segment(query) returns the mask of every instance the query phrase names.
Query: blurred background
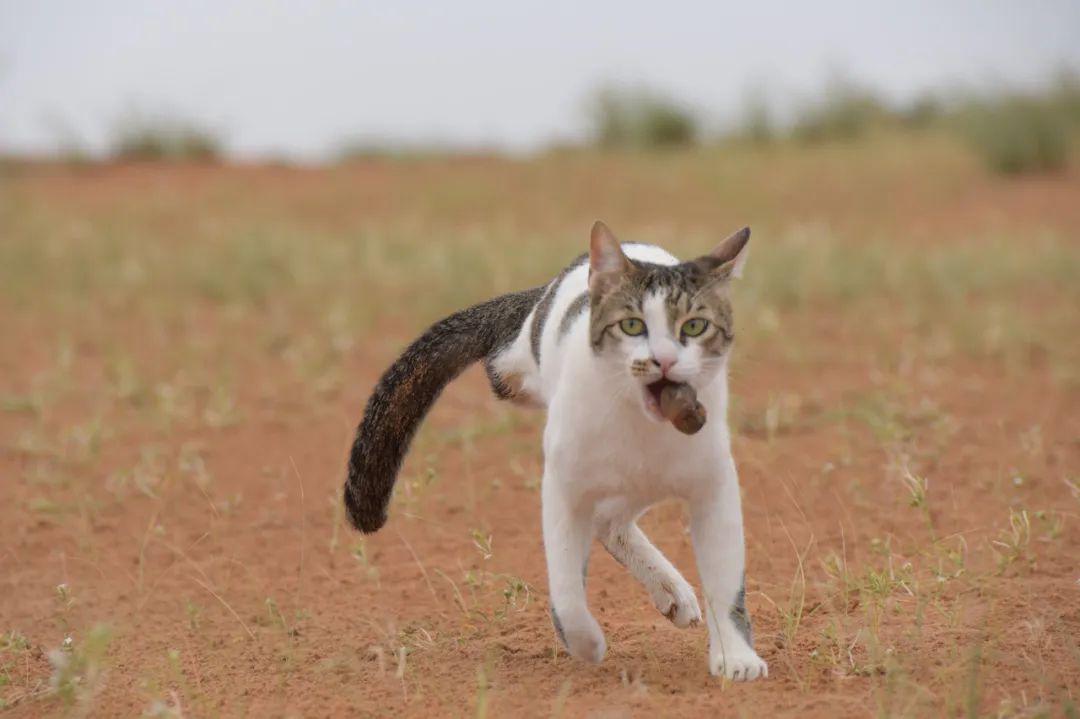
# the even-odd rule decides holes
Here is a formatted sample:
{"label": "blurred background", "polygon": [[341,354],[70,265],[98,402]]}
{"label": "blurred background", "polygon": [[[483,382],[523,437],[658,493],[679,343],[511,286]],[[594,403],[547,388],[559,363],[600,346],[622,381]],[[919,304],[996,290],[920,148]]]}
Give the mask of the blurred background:
{"label": "blurred background", "polygon": [[[739,140],[765,142],[790,136],[809,142],[857,136],[881,124],[919,128],[950,123],[992,163],[1008,169],[1061,164],[1066,125],[1077,122],[1080,8],[1068,0],[1036,2],[1022,8],[1007,2],[908,3],[892,7],[840,1],[813,6],[677,3],[660,12],[646,4],[470,2],[450,9],[409,2],[386,6],[336,1],[312,6],[283,2],[150,4],[134,1],[89,5],[75,2],[3,3],[0,10],[0,149],[9,154],[93,159],[165,156],[318,163],[367,154],[466,152],[526,154],[593,143],[642,147]],[[1026,141],[1040,148],[1032,158],[1019,148]]]}
{"label": "blurred background", "polygon": [[[1080,672],[1080,520],[1080,4],[1073,2],[562,3],[0,1],[0,706],[14,716],[683,716],[752,714],[782,716],[1076,716]],[[737,341],[731,364],[730,424],[741,478],[747,543],[747,600],[769,681],[732,689],[706,674],[704,629],[675,630],[625,571],[600,551],[589,565],[589,600],[609,639],[609,658],[597,668],[570,662],[552,639],[539,522],[542,415],[495,401],[479,368],[450,385],[421,429],[399,478],[387,528],[362,537],[345,525],[340,498],[345,456],[372,385],[405,345],[436,319],[497,294],[543,284],[584,250],[593,221],[603,218],[622,239],[652,242],[691,258],[746,224],[754,229],[746,275],[733,287]],[[642,518],[642,527],[693,583],[697,579],[683,508],[667,503]]]}

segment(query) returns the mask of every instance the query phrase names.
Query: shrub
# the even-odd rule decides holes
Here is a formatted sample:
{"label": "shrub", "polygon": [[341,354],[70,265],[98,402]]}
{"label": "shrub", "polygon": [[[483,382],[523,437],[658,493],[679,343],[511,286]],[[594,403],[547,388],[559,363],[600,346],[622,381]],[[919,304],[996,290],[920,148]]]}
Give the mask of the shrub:
{"label": "shrub", "polygon": [[1063,120],[1075,126],[1080,126],[1080,74],[1069,68],[1064,68],[1056,74],[1050,95],[1051,101],[1060,114]]}
{"label": "shrub", "polygon": [[843,76],[836,76],[828,82],[820,99],[816,102],[804,107],[795,122],[792,132],[793,138],[806,142],[817,142],[833,140],[850,140],[859,137],[873,124],[887,120],[890,112],[873,92]]}
{"label": "shrub", "polygon": [[212,131],[191,121],[160,116],[150,116],[135,112],[120,120],[115,127],[111,144],[111,156],[115,159],[145,161],[215,161],[223,155],[223,144],[220,138]]}
{"label": "shrub", "polygon": [[965,138],[986,165],[995,172],[1006,174],[1057,170],[1067,164],[1069,149],[1069,131],[1067,114],[1055,103],[1031,97],[1013,96],[998,99],[970,101],[959,116],[959,126]]}
{"label": "shrub", "polygon": [[435,141],[425,142],[406,142],[373,138],[359,137],[347,139],[338,143],[331,156],[339,163],[347,163],[377,160],[382,161],[419,161],[443,159],[455,157],[481,157],[495,154],[493,150],[456,147],[452,145]]}
{"label": "shrub", "polygon": [[739,139],[755,144],[762,145],[767,144],[775,140],[778,134],[778,129],[773,117],[773,114],[765,97],[761,93],[752,92],[744,98],[741,116],[736,134]]}
{"label": "shrub", "polygon": [[652,90],[640,88],[634,89],[607,87],[597,91],[589,103],[594,143],[602,147],[646,149],[690,145],[696,141],[699,133],[698,120],[690,110],[678,103]]}
{"label": "shrub", "polygon": [[924,92],[916,97],[909,103],[896,111],[896,116],[902,126],[914,129],[921,129],[940,123],[947,115],[949,109],[941,97],[930,92]]}

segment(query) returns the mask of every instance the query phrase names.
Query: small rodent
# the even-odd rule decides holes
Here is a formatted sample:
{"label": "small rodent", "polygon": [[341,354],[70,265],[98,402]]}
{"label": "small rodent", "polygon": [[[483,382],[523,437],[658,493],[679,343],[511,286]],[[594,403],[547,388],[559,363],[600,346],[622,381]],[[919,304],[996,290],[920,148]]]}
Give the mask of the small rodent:
{"label": "small rodent", "polygon": [[660,393],[659,404],[661,412],[679,431],[685,434],[695,434],[704,426],[707,416],[705,407],[697,400],[695,390],[687,384],[679,383],[672,383],[664,386]]}

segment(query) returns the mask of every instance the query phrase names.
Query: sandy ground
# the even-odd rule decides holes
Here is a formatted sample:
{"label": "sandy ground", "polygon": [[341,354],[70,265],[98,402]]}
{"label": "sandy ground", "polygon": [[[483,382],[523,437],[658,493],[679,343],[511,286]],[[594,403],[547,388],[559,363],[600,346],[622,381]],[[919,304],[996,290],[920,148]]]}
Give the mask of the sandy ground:
{"label": "sandy ground", "polygon": [[[1080,704],[1080,394],[1035,353],[1018,371],[995,359],[952,355],[883,362],[882,335],[899,348],[920,340],[887,319],[824,313],[798,336],[816,338],[815,350],[794,360],[766,342],[737,357],[733,374],[735,453],[742,481],[748,557],[748,602],[759,652],[771,667],[768,681],[729,685],[707,674],[705,628],[676,629],[653,609],[645,592],[597,546],[590,568],[589,600],[608,637],[609,653],[602,666],[583,666],[558,650],[549,621],[539,519],[540,434],[543,416],[494,401],[479,370],[471,370],[443,396],[406,464],[388,526],[364,540],[345,526],[338,501],[346,451],[368,391],[383,367],[409,337],[386,311],[375,334],[344,352],[343,383],[317,398],[277,359],[238,353],[235,367],[237,420],[208,421],[211,399],[196,393],[193,414],[176,413],[166,431],[143,411],[121,405],[98,411],[95,391],[111,381],[106,341],[76,334],[66,353],[66,391],[42,411],[9,401],[0,415],[0,506],[5,507],[0,555],[0,629],[5,635],[0,692],[12,715],[172,716],[790,716],[1063,715]],[[5,343],[0,391],[15,397],[57,361],[54,336],[37,325],[39,318],[7,300],[0,315]],[[653,509],[642,526],[693,583],[697,583],[685,512],[673,503]],[[142,365],[155,362],[170,345],[119,312],[105,319],[110,339],[121,338]],[[184,326],[210,336],[233,332],[230,348],[264,341],[251,324],[231,325],[210,305],[185,314]],[[107,197],[141,181],[135,173],[103,183],[62,175],[49,192],[61,203],[71,189]],[[48,692],[52,653],[86,661],[67,701]],[[1021,206],[1027,193],[1056,208],[1077,184],[1067,179],[1040,193],[1029,185],[994,192]],[[91,639],[96,625],[108,626],[108,645],[96,659]],[[931,230],[972,213],[970,201],[944,220],[924,219]],[[105,427],[96,440],[76,431],[92,415]],[[912,476],[926,479],[925,500],[914,498]],[[876,320],[884,327],[870,338],[863,325]],[[1064,217],[1066,232],[1080,228],[1080,218]],[[994,207],[992,194],[974,203]]]}

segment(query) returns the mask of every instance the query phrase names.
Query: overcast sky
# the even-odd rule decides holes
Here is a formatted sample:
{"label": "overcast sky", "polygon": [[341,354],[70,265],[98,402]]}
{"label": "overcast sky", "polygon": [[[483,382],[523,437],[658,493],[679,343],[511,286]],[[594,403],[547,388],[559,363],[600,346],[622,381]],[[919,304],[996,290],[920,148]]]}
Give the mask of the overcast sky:
{"label": "overcast sky", "polygon": [[583,130],[583,102],[590,89],[605,81],[643,82],[668,90],[717,122],[732,115],[749,88],[762,87],[783,103],[819,87],[832,69],[841,69],[898,100],[928,88],[999,81],[1022,85],[1038,82],[1064,63],[1080,69],[1080,0],[987,0],[872,3],[858,0],[804,2],[621,2],[485,0],[451,2],[294,0],[0,0],[0,151],[44,152],[67,140],[101,150],[116,119],[133,109],[186,116],[221,130],[234,154],[244,157],[277,156],[316,159],[344,138],[359,136],[406,141],[437,141],[528,150],[561,138],[579,137]]}

